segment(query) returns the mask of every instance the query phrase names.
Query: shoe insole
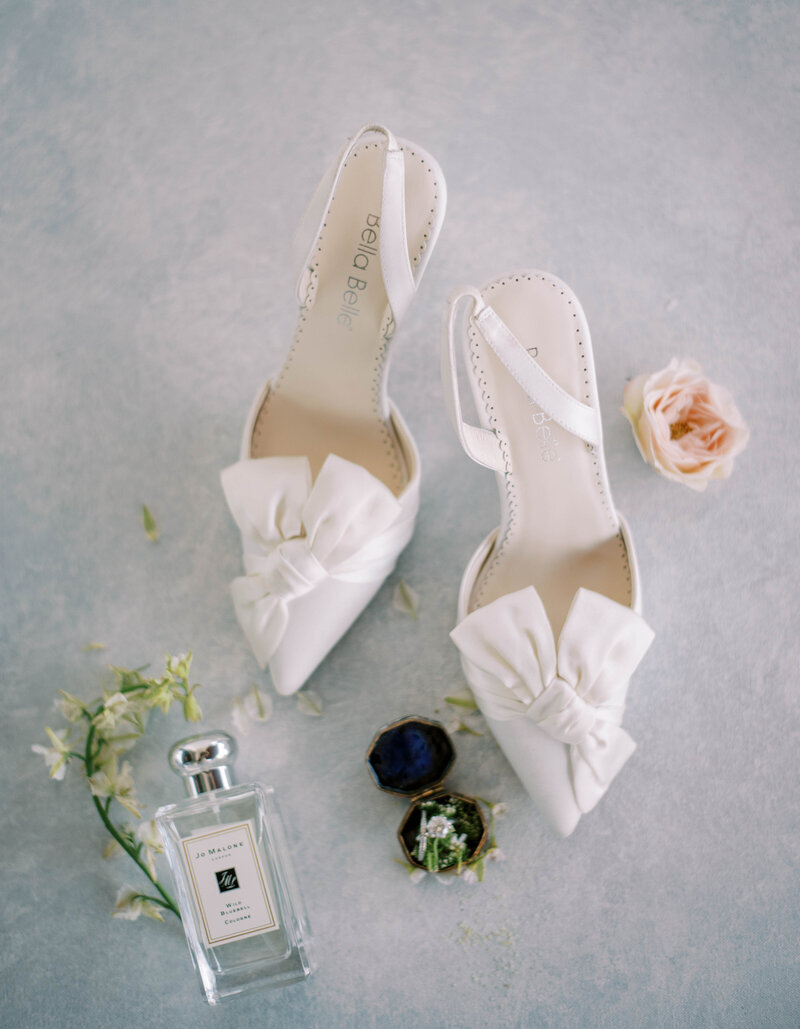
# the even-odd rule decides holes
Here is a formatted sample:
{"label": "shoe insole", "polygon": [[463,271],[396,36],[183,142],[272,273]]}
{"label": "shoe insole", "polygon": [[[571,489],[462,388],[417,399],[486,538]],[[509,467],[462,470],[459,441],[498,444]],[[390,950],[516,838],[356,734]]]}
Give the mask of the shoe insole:
{"label": "shoe insole", "polygon": [[[319,240],[314,269],[314,301],[302,309],[292,347],[255,420],[251,446],[251,457],[307,455],[314,479],[327,456],[332,452],[364,467],[399,496],[408,481],[406,462],[390,417],[385,386],[390,319],[386,317],[387,297],[382,278],[379,242],[385,139],[369,137],[353,149],[343,168]],[[439,172],[423,152],[405,144],[405,193],[409,256],[414,270],[431,238],[440,195]]]}
{"label": "shoe insole", "polygon": [[[497,541],[477,579],[469,609],[484,606],[503,595],[533,584],[541,597],[557,639],[576,590],[582,585],[629,606],[631,599],[631,578],[626,548],[609,490],[601,447],[594,448],[553,421],[523,391],[476,328],[470,324],[468,334],[469,355],[477,382],[472,384],[484,425],[496,430],[506,461],[506,473],[497,475],[501,494],[502,519]],[[484,298],[543,369],[563,389],[583,403],[598,406],[588,325],[578,300],[559,279],[537,272],[525,272],[495,281],[481,291]]]}

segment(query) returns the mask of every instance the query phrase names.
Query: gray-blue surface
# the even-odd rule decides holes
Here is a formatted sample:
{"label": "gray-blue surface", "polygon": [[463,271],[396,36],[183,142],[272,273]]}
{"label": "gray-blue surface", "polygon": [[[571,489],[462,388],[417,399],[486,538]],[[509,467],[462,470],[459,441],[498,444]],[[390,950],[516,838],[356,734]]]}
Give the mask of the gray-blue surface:
{"label": "gray-blue surface", "polygon": [[[800,10],[795,2],[652,2],[406,3],[5,0],[0,4],[0,334],[3,358],[1,418],[3,764],[1,1022],[10,1029],[79,1026],[455,1027],[460,1026],[795,1026],[800,1022],[797,636],[798,220]],[[391,580],[309,683],[326,705],[319,720],[278,699],[272,720],[243,739],[238,774],[279,787],[317,940],[319,969],[306,985],[205,1008],[179,926],[109,918],[118,884],[137,880],[122,858],[102,862],[103,833],[77,776],[53,785],[33,753],[59,686],[87,698],[99,692],[103,664],[158,664],[164,651],[194,648],[207,724],[230,728],[231,699],[255,681],[269,688],[242,640],[225,587],[240,568],[238,539],[218,485],[219,469],[235,459],[244,415],[256,387],[281,361],[295,319],[288,242],[319,174],[346,136],[375,118],[435,153],[449,181],[449,212],[438,248],[395,350],[390,389],[420,443],[425,474],[419,530]],[[374,729],[408,711],[432,716],[461,676],[449,635],[462,566],[498,516],[493,480],[462,455],[442,408],[437,351],[442,300],[454,286],[527,266],[556,272],[578,292],[592,327],[612,486],[638,540],[648,618],[658,637],[633,683],[625,724],[640,747],[601,804],[566,842],[553,837],[531,806],[491,738],[459,735],[454,786],[509,803],[497,833],[507,861],[491,865],[482,885],[411,883],[394,860],[402,803],[374,789],[362,761]],[[625,378],[663,366],[673,354],[692,356],[733,392],[754,433],[731,478],[700,495],[660,479],[641,461],[619,408]],[[166,745],[184,731],[178,712],[158,718],[134,761],[148,810],[181,792],[163,761]],[[421,595],[418,623],[392,609],[392,590],[400,575]],[[154,546],[141,530],[140,504],[151,506],[162,533]],[[89,640],[104,641],[105,653],[83,653]]]}

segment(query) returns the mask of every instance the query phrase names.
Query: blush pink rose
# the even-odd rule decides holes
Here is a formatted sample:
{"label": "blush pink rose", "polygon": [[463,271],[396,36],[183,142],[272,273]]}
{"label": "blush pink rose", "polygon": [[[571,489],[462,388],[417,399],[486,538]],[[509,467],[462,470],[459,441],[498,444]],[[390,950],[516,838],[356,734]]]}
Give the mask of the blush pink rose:
{"label": "blush pink rose", "polygon": [[705,490],[710,479],[727,478],[732,472],[734,459],[747,445],[749,430],[728,391],[706,379],[696,361],[673,359],[666,368],[651,375],[639,375],[625,386],[623,412],[631,423],[636,443],[645,461],[664,477],[684,484],[697,491]]}

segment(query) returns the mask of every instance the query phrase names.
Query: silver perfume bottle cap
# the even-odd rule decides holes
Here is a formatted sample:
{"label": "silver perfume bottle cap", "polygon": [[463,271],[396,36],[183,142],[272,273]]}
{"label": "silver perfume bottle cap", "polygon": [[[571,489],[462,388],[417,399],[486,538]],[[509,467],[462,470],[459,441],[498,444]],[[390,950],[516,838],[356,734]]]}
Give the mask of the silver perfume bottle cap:
{"label": "silver perfume bottle cap", "polygon": [[234,784],[231,765],[236,755],[237,745],[233,737],[222,731],[212,730],[176,742],[169,751],[169,763],[173,771],[183,776],[187,792],[192,797],[212,790],[228,788]]}

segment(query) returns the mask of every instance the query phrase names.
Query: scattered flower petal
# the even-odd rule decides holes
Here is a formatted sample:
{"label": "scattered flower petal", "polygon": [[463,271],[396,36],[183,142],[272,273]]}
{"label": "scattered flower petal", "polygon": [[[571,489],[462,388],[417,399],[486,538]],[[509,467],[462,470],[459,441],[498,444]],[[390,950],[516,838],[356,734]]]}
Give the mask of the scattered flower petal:
{"label": "scattered flower petal", "polygon": [[499,802],[489,806],[494,818],[501,818],[508,812],[508,804],[504,802]]}
{"label": "scattered flower petal", "polygon": [[478,877],[475,872],[471,867],[464,867],[459,874],[460,879],[468,885],[475,885],[478,881]]}
{"label": "scattered flower petal", "polygon": [[425,879],[427,872],[421,868],[416,868],[410,872],[409,877],[412,884],[416,885]]}
{"label": "scattered flower petal", "polygon": [[393,607],[397,610],[412,617],[415,621],[418,617],[419,597],[414,589],[401,579],[396,585],[393,596]]}
{"label": "scattered flower petal", "polygon": [[243,700],[236,696],[233,701],[233,707],[231,717],[233,725],[237,733],[242,736],[248,735],[250,726],[250,721],[245,710]]}
{"label": "scattered flower petal", "polygon": [[151,542],[157,542],[159,534],[156,522],[152,514],[147,506],[143,504],[142,512],[143,527],[146,535]]}
{"label": "scattered flower petal", "polygon": [[303,689],[296,693],[296,701],[298,709],[306,715],[313,717],[318,717],[322,715],[323,711],[323,701],[315,691]]}
{"label": "scattered flower petal", "polygon": [[244,699],[244,704],[245,710],[249,718],[258,723],[263,723],[269,720],[273,711],[273,702],[271,697],[259,690],[257,685],[254,684],[251,689],[246,695]]}
{"label": "scattered flower petal", "polygon": [[233,706],[232,719],[237,731],[247,736],[251,723],[264,723],[269,720],[273,712],[273,701],[271,697],[259,689],[257,684],[253,684],[250,690],[242,697],[234,698]]}
{"label": "scattered flower petal", "polygon": [[482,737],[483,733],[474,729],[461,719],[454,719],[449,722],[447,727],[449,733],[463,732],[473,736]]}
{"label": "scattered flower petal", "polygon": [[445,702],[450,705],[455,707],[464,708],[471,711],[478,711],[478,706],[471,691],[467,690],[461,690],[445,697]]}
{"label": "scattered flower petal", "polygon": [[485,854],[485,860],[488,861],[500,862],[505,861],[505,855],[498,847],[493,847]]}

